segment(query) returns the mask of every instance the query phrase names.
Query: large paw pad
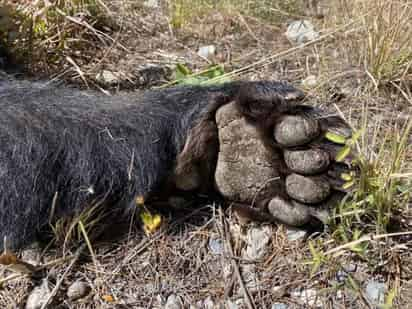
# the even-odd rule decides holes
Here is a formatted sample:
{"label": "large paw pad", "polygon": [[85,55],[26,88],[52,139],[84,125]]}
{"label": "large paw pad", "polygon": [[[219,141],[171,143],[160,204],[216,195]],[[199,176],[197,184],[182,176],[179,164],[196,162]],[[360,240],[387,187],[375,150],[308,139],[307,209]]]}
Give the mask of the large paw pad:
{"label": "large paw pad", "polygon": [[315,217],[325,222],[328,216],[328,208],[342,197],[342,185],[344,181],[340,178],[343,171],[347,170],[347,166],[337,162],[335,158],[342,146],[329,140],[324,137],[326,132],[335,132],[346,139],[350,136],[351,130],[340,118],[324,116],[321,112],[313,108],[305,106],[302,113],[286,114],[280,115],[272,128],[273,132],[265,135],[272,136],[275,147],[269,147],[264,141],[256,123],[246,120],[234,102],[222,107],[217,111],[216,118],[219,135],[219,151],[215,177],[216,187],[225,198],[253,207],[263,201],[265,205],[261,210],[267,214],[269,220],[275,220],[291,225],[297,226],[305,224]]}

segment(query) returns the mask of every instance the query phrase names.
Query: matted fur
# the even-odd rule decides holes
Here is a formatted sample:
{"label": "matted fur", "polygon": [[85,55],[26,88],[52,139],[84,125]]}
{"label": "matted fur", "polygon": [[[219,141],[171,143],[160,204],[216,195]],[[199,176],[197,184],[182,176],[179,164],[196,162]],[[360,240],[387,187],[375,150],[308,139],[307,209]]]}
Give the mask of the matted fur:
{"label": "matted fur", "polygon": [[247,86],[263,87],[273,94],[295,89],[288,85],[278,82],[235,82],[218,86],[198,87],[178,87],[147,92],[140,94],[130,93],[108,96],[100,93],[55,86],[42,83],[15,80],[7,77],[1,77],[0,85],[0,249],[6,236],[8,248],[20,248],[33,241],[38,231],[48,223],[51,213],[53,198],[57,197],[55,201],[54,218],[59,218],[80,210],[94,201],[104,200],[108,203],[131,210],[135,197],[141,195],[147,198],[158,190],[173,172],[176,158],[183,148],[190,131],[204,119],[210,119],[219,106],[234,100],[242,87]]}

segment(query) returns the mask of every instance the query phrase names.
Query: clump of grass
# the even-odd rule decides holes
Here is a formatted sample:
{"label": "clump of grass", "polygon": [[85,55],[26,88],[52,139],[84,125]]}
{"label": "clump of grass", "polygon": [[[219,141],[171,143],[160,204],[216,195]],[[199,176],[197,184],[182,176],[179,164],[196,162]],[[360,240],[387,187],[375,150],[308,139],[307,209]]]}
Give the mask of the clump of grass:
{"label": "clump of grass", "polygon": [[[377,85],[387,82],[394,81],[403,78],[407,74],[411,72],[410,68],[412,64],[412,47],[410,43],[412,40],[412,29],[411,25],[412,19],[412,7],[407,3],[400,1],[386,1],[381,0],[374,1],[373,14],[365,15],[362,20],[367,41],[364,61],[368,70],[375,80]],[[368,10],[368,2],[365,2],[363,10]]]}
{"label": "clump of grass", "polygon": [[[339,241],[345,243],[356,240],[366,233],[373,233],[377,235],[387,233],[395,216],[405,210],[411,198],[410,194],[412,183],[408,181],[404,170],[406,162],[406,157],[410,151],[409,139],[412,132],[412,120],[410,117],[401,128],[395,126],[392,130],[383,129],[383,122],[376,122],[372,133],[368,136],[364,133],[357,145],[358,151],[356,162],[359,169],[359,175],[357,183],[352,195],[340,204],[336,211],[337,222],[334,234]],[[364,111],[362,132],[367,132],[367,127],[372,122],[368,117],[368,111]],[[359,253],[364,252],[362,245],[351,250]]]}
{"label": "clump of grass", "polygon": [[[412,182],[405,171],[411,149],[410,142],[412,119],[407,119],[399,126],[399,119],[393,122],[389,119],[378,121],[370,117],[371,113],[366,106],[361,116],[360,124],[362,135],[357,144],[357,163],[359,170],[359,177],[352,194],[343,201],[336,210],[336,220],[333,225],[335,238],[339,244],[352,242],[362,238],[365,234],[376,235],[384,234],[393,231],[394,226],[393,221],[406,210],[411,197]],[[336,46],[347,54],[350,66],[358,68],[360,72],[367,72],[361,82],[364,90],[372,88],[379,92],[371,91],[361,98],[367,100],[377,96],[388,104],[395,100],[412,102],[408,91],[412,75],[412,47],[410,43],[412,39],[412,7],[406,2],[392,0],[388,1],[379,0],[375,1],[342,0],[337,2],[336,10],[331,18],[337,23],[354,23],[353,31],[344,35]],[[363,242],[349,249],[359,254],[366,252],[366,247]],[[391,92],[381,91],[391,85]],[[383,106],[384,110],[392,108]],[[359,101],[359,97],[353,98]],[[392,96],[385,100],[388,95]]]}
{"label": "clump of grass", "polygon": [[[342,255],[355,256],[366,262],[372,267],[376,267],[388,254],[385,247],[379,246],[385,238],[393,236],[410,235],[408,231],[404,232],[398,219],[408,208],[411,200],[412,184],[411,177],[412,173],[407,171],[408,156],[411,152],[410,138],[412,134],[412,116],[399,125],[387,126],[388,122],[371,120],[369,110],[365,107],[362,114],[360,136],[356,141],[356,149],[354,163],[359,170],[352,193],[346,196],[336,209],[331,224],[332,236],[333,240],[325,242],[324,239],[315,239],[308,242],[310,256],[305,263],[309,266],[311,271],[310,275],[314,276],[324,270],[330,273],[345,272]],[[347,279],[336,288],[344,287],[350,290],[367,304],[368,302],[363,295],[359,279],[348,274]],[[385,303],[382,307],[391,308],[398,294],[398,287],[396,283],[392,283],[385,296]],[[333,248],[329,245],[333,243]]]}
{"label": "clump of grass", "polygon": [[52,2],[44,1],[33,1],[19,2],[7,1],[0,7],[1,23],[0,33],[1,43],[17,63],[22,63],[32,70],[36,67],[37,71],[51,71],[55,68],[61,69],[69,64],[78,63],[86,63],[96,56],[96,51],[109,45],[111,39],[104,33],[110,31],[110,15],[108,9],[101,0],[60,0]]}
{"label": "clump of grass", "polygon": [[63,246],[63,251],[68,248],[85,240],[90,248],[90,239],[94,239],[99,236],[104,226],[104,220],[109,215],[109,211],[98,202],[94,204],[73,216],[61,218],[55,222],[51,222],[50,226],[53,233],[53,240],[54,242]]}
{"label": "clump of grass", "polygon": [[373,83],[376,89],[386,86],[393,82],[398,82],[411,79],[412,53],[412,46],[410,43],[412,39],[412,6],[408,2],[393,0],[364,1],[350,0],[339,1],[339,6],[334,9],[338,10],[333,14],[337,23],[341,19],[345,23],[349,20],[355,21],[358,28],[349,35],[340,43],[345,49],[351,62],[362,67],[367,72]]}

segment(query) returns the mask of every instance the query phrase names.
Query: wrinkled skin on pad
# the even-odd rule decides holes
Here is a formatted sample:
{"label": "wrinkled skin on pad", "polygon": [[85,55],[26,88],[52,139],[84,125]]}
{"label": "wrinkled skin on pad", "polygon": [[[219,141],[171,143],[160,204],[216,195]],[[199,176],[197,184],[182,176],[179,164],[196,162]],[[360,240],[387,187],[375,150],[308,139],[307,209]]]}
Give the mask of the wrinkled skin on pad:
{"label": "wrinkled skin on pad", "polygon": [[[337,204],[344,195],[337,184],[341,184],[340,173],[350,167],[335,162],[335,155],[342,146],[331,142],[323,137],[326,131],[335,132],[346,138],[350,137],[352,131],[340,117],[331,117],[316,109],[306,106],[299,111],[290,113],[286,112],[279,116],[272,127],[265,127],[271,132],[263,132],[264,135],[271,136],[276,147],[272,147],[262,139],[262,132],[256,122],[250,120],[241,113],[235,102],[222,107],[217,111],[216,120],[218,127],[220,145],[215,177],[216,186],[219,192],[227,199],[239,202],[235,208],[241,213],[255,214],[260,220],[277,221],[293,226],[301,226],[307,224],[314,218],[326,223],[329,216],[329,210]],[[253,212],[247,211],[248,207],[254,208]]]}

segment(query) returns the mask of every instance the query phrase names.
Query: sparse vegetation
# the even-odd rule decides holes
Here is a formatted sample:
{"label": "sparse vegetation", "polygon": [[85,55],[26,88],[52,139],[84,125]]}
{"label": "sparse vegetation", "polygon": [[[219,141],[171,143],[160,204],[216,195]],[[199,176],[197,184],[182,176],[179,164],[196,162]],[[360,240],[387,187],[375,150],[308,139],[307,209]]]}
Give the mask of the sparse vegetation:
{"label": "sparse vegetation", "polygon": [[278,24],[286,20],[290,16],[298,17],[303,15],[303,9],[302,5],[304,1],[298,0],[291,0],[275,2],[266,0],[245,1],[227,0],[220,1],[214,0],[197,0],[193,1],[187,0],[173,0],[169,2],[169,12],[171,19],[171,25],[175,28],[181,28],[188,24],[192,23],[196,19],[202,16],[206,16],[217,11],[224,11],[226,14],[233,15],[241,14],[247,17],[259,18],[270,23],[274,23]]}
{"label": "sparse vegetation", "polygon": [[[72,82],[85,82],[90,87],[95,81],[96,73],[104,69],[120,73],[128,83],[136,85],[140,77],[136,72],[136,68],[147,63],[172,67],[175,75],[167,85],[178,83],[199,83],[212,78],[286,79],[298,85],[309,75],[316,76],[318,84],[309,90],[308,100],[324,106],[333,103],[361,134],[355,143],[359,173],[352,193],[337,207],[329,231],[304,244],[288,241],[282,226],[272,233],[269,256],[255,264],[261,276],[262,289],[254,294],[255,301],[268,306],[275,301],[289,301],[288,293],[276,294],[273,287],[282,287],[287,291],[307,284],[323,288],[352,290],[356,305],[368,303],[362,291],[362,278],[353,273],[332,287],[326,285],[349,264],[358,262],[361,273],[387,282],[385,308],[401,308],[412,301],[409,295],[412,288],[412,271],[403,265],[412,260],[411,250],[412,134],[411,104],[412,50],[412,3],[408,1],[337,0],[320,2],[325,11],[323,19],[315,19],[305,11],[304,1],[226,0],[180,0],[158,1],[159,7],[153,8],[131,1],[76,0],[54,1],[4,1],[0,7],[0,46],[18,63],[24,63],[33,76],[61,76]],[[145,243],[127,240],[114,252],[93,246],[97,252],[94,258],[107,260],[103,270],[108,286],[95,291],[101,295],[123,295],[120,289],[109,287],[116,276],[128,276],[127,270],[132,269],[136,286],[144,286],[157,280],[171,285],[151,291],[158,294],[179,293],[194,303],[210,294],[220,300],[224,286],[215,279],[222,275],[210,266],[221,262],[204,249],[204,244],[214,234],[224,239],[220,218],[215,211],[210,220],[189,218],[193,221],[201,221],[200,225],[186,223],[155,235]],[[101,221],[104,215],[92,209],[69,222],[56,222],[53,227],[57,240],[66,243],[73,239],[83,241]],[[293,46],[283,37],[287,23],[296,19],[311,19],[322,35],[317,42],[298,47]],[[205,60],[195,54],[200,45],[214,43],[218,51],[214,58]],[[239,255],[246,241],[241,234],[236,234],[234,242],[235,253]],[[0,306],[12,300],[11,291],[0,291]],[[235,218],[229,218],[234,230],[238,227]],[[138,305],[154,299],[146,295]],[[193,276],[203,276],[198,283],[191,280]],[[90,265],[80,269],[86,274]],[[106,302],[99,299],[97,307]],[[136,293],[137,288],[125,293]],[[143,268],[143,262],[151,267]]]}
{"label": "sparse vegetation", "polygon": [[107,8],[102,1],[86,0],[59,1],[27,1],[19,2],[7,1],[2,5],[0,15],[1,26],[0,31],[1,43],[17,63],[22,63],[32,70],[38,72],[44,70],[52,72],[74,66],[80,75],[79,67],[89,62],[101,48],[110,46],[113,40],[110,35],[111,30],[111,17]]}
{"label": "sparse vegetation", "polygon": [[372,84],[375,88],[385,86],[394,82],[397,83],[406,81],[410,82],[411,70],[411,53],[412,49],[409,43],[412,38],[412,30],[410,26],[410,21],[412,17],[412,9],[410,1],[364,1],[342,0],[337,6],[333,7],[336,11],[333,11],[333,21],[339,23],[347,23],[350,21],[355,21],[357,26],[350,34],[346,36],[345,41],[338,44],[337,48],[341,48],[350,57],[352,65],[357,65],[366,72],[371,80]]}
{"label": "sparse vegetation", "polygon": [[412,29],[410,23],[412,16],[412,8],[409,2],[395,1],[377,1],[372,4],[367,2],[360,5],[361,12],[372,12],[369,14],[365,14],[362,20],[362,26],[365,32],[363,34],[367,40],[363,49],[365,66],[373,78],[374,82],[377,86],[387,83],[410,79],[412,59],[412,48],[410,43],[412,39]]}

